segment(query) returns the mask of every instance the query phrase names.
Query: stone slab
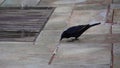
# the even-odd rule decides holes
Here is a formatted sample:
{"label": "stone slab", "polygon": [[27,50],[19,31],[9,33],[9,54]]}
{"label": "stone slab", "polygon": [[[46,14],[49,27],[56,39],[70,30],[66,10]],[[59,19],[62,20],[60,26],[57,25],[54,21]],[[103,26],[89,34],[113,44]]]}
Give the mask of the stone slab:
{"label": "stone slab", "polygon": [[120,32],[120,25],[116,24],[112,25],[112,33],[115,34],[119,34]]}
{"label": "stone slab", "polygon": [[79,40],[75,42],[82,43],[110,43],[111,41],[109,40],[112,40],[108,38],[110,37],[106,34],[84,34],[86,35],[83,34],[80,38],[79,36]]}
{"label": "stone slab", "polygon": [[0,0],[0,4],[3,4],[1,3],[5,0]]}
{"label": "stone slab", "polygon": [[21,64],[23,63],[19,64],[21,63],[14,63],[10,64],[6,65],[8,66],[4,65],[1,65],[1,67],[6,68],[41,68],[39,67],[46,68],[109,68],[109,65],[53,65],[41,64],[37,63],[31,64],[32,63],[25,64]]}
{"label": "stone slab", "polygon": [[120,0],[113,0],[113,3],[115,3],[119,4],[120,2]]}
{"label": "stone slab", "polygon": [[[40,6],[43,7],[48,6],[49,7],[54,5],[52,4],[53,2],[57,0],[41,0],[39,4],[36,6]],[[55,7],[56,6],[54,6],[54,7]]]}
{"label": "stone slab", "polygon": [[52,3],[55,4],[73,4],[83,2],[87,1],[85,0],[74,0],[76,1],[70,0],[58,0]]}
{"label": "stone slab", "polygon": [[106,35],[102,34],[91,34],[87,35],[81,35],[83,36],[79,37],[79,40],[75,42],[88,43],[88,42],[91,43],[116,43],[120,42],[120,37],[119,39],[120,35],[120,34],[115,34],[109,35],[111,34],[104,34]]}
{"label": "stone slab", "polygon": [[120,43],[116,43],[113,45],[114,47],[113,51],[114,55],[114,62],[113,60],[114,64],[114,66],[113,64],[114,68],[119,68],[120,66],[120,45],[119,47]]}
{"label": "stone slab", "polygon": [[[44,44],[44,46],[43,48],[40,44],[36,45],[32,45],[23,43],[24,44],[14,43],[5,44],[7,43],[1,43],[0,46],[0,54],[1,54],[0,58],[1,62],[0,63],[0,67],[5,68],[22,68],[20,67],[25,68],[37,68],[41,67],[46,68],[62,68],[60,67],[65,68],[74,68],[72,67],[77,68],[79,67],[84,68],[102,68],[100,67],[105,68],[109,68],[109,65],[99,64],[101,65],[97,64],[89,65],[90,64],[86,65],[80,65],[79,63],[77,64],[68,64],[64,62],[63,64],[54,64],[54,63],[50,65],[48,65],[48,62],[51,55],[51,52],[46,51],[45,47],[46,48],[47,48]],[[84,46],[83,44],[80,48],[80,49],[83,48],[90,47],[90,50],[93,49],[95,49],[95,51],[93,50],[92,51],[93,53],[94,51],[96,55],[96,51],[98,51],[102,50],[105,51],[103,50],[107,51],[105,53],[101,52],[98,54],[105,54],[108,50],[104,50],[106,49],[109,49],[107,45],[107,48],[106,45],[99,46],[95,46],[95,47],[91,45],[90,46],[88,45]],[[60,54],[62,54],[63,51],[66,50],[67,45],[66,47],[66,45],[61,47],[65,47],[65,49],[63,48]],[[72,44],[69,44],[70,46],[71,49],[71,46],[75,46]],[[76,44],[75,47],[71,50],[75,50],[76,48]],[[84,56],[88,54],[86,52],[86,54]],[[104,55],[107,57],[108,57],[109,56]],[[109,58],[105,59],[107,60]],[[43,42],[38,42],[41,43]],[[42,52],[45,51],[47,52]],[[55,33],[54,31],[53,33]],[[64,44],[63,42],[62,44]],[[68,44],[67,42],[66,44]],[[79,46],[78,44],[77,46]],[[105,48],[103,47],[105,46]],[[93,58],[95,58],[94,56]]]}
{"label": "stone slab", "polygon": [[114,15],[113,18],[114,16],[113,21],[115,23],[120,23],[120,9],[115,9],[114,11]]}
{"label": "stone slab", "polygon": [[35,1],[31,0],[22,0],[21,4],[22,2],[22,6],[28,6],[32,7],[36,6],[39,2],[41,0],[33,0]]}
{"label": "stone slab", "polygon": [[120,9],[120,4],[111,4],[111,9]]}
{"label": "stone slab", "polygon": [[106,0],[99,0],[101,1],[97,0],[73,0],[75,1],[71,0],[57,0],[56,2],[55,0],[53,4],[87,4],[100,3],[108,3],[110,1]]}
{"label": "stone slab", "polygon": [[56,46],[59,42],[60,36],[62,31],[60,30],[43,30],[39,36],[38,37],[35,43],[35,45],[37,45],[42,48],[42,50],[50,54],[51,54]]}
{"label": "stone slab", "polygon": [[65,65],[59,64],[61,65],[54,65],[53,68],[109,68],[111,66],[102,64],[100,65],[96,65],[92,64],[88,65],[90,64],[86,65],[80,65],[74,64],[76,65],[72,64],[63,64]]}
{"label": "stone slab", "polygon": [[31,0],[7,0],[1,5],[5,7],[7,6],[8,7],[9,6],[14,7],[18,7],[31,6],[29,7],[33,6],[32,7],[35,6],[36,6],[39,1],[40,0],[33,0],[35,1]]}
{"label": "stone slab", "polygon": [[70,22],[68,22],[68,25],[71,26],[83,24],[85,24],[92,23],[90,24],[94,23],[98,23],[99,22],[104,23],[106,18],[106,10],[74,10],[70,20]]}
{"label": "stone slab", "polygon": [[76,4],[74,10],[98,10],[107,9],[107,4],[103,4],[99,3],[98,5],[98,3],[86,4],[78,4],[80,3]]}
{"label": "stone slab", "polygon": [[73,7],[72,6],[68,7],[70,6],[58,6],[60,7],[56,7],[55,11],[54,9],[54,14],[59,14],[68,15],[66,14],[70,15],[73,9]]}
{"label": "stone slab", "polygon": [[[33,45],[35,46],[29,44],[25,44],[13,43],[9,44],[11,43],[5,44],[7,43],[1,43],[0,46],[0,55],[1,53],[0,60],[1,60],[0,65],[1,68],[22,68],[20,67],[24,68],[28,67],[29,68],[32,66],[34,66],[31,68],[36,68],[36,64],[38,65],[43,64],[47,64],[47,63],[49,59],[49,55],[46,51],[46,54],[44,51],[45,51],[44,49],[46,48],[42,49],[44,48],[41,49],[41,47],[36,45],[37,46]],[[40,64],[37,64],[38,63]]]}
{"label": "stone slab", "polygon": [[17,6],[15,7],[21,6],[21,4],[22,0],[7,0],[1,5],[4,7],[8,7],[9,6],[14,7]]}
{"label": "stone slab", "polygon": [[53,64],[80,64],[78,65],[85,64],[109,64],[110,62],[110,58],[111,54],[110,52],[111,48],[110,44],[101,44],[95,43],[91,44],[93,43],[89,44],[85,43],[86,44],[76,43],[78,44],[74,43],[62,43],[56,58],[54,58]]}
{"label": "stone slab", "polygon": [[53,14],[49,20],[48,21],[44,28],[44,30],[61,30],[65,29],[67,25],[67,21],[69,20],[69,16],[71,15],[59,15]]}
{"label": "stone slab", "polygon": [[86,0],[87,3],[109,3],[109,0]]}

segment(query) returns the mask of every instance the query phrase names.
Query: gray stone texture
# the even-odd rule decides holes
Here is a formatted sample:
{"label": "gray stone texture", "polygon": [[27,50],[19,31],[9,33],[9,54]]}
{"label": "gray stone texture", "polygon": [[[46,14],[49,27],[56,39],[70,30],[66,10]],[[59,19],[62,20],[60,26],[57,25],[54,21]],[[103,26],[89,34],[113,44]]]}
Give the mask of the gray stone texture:
{"label": "gray stone texture", "polygon": [[[114,8],[119,10],[120,6],[118,5],[120,2],[119,0],[113,0],[113,4],[111,4],[110,0],[41,0],[40,4],[39,2],[37,6],[37,7],[50,6],[56,7],[56,8],[49,20],[40,34],[37,38],[38,39],[34,43],[34,46],[32,42],[4,42],[0,42],[0,68],[110,68],[112,61],[113,63],[113,68],[119,68],[120,66],[120,39],[120,32],[119,11],[116,11],[115,15],[113,15],[114,22],[108,22],[107,20],[113,21],[112,20],[111,16],[114,9]],[[62,32],[66,29],[72,26],[84,24],[88,24],[97,23],[97,22],[101,22],[102,24],[91,28],[87,30],[84,34],[79,37],[79,40],[70,43],[71,39],[64,39],[59,43],[61,43],[58,51],[51,65],[47,65],[53,52],[56,46],[59,42],[60,37]],[[111,9],[107,17],[107,13],[108,9],[107,9],[109,4],[111,5]],[[6,2],[5,3],[1,6],[5,6]],[[112,50],[113,52],[113,56],[111,54]],[[112,44],[113,46],[113,51],[112,48]],[[113,58],[113,62],[111,59]],[[12,6],[15,4],[11,5]]]}

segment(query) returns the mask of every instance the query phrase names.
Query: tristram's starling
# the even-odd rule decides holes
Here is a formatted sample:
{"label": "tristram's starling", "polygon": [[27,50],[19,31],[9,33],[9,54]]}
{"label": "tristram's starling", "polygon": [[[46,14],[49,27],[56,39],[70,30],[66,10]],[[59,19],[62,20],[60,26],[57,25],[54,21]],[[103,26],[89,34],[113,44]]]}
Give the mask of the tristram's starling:
{"label": "tristram's starling", "polygon": [[91,27],[101,24],[102,23],[94,23],[96,24],[92,24],[80,25],[71,27],[64,31],[61,36],[60,41],[64,38],[67,38],[74,37],[76,41],[80,35],[81,36],[85,31]]}

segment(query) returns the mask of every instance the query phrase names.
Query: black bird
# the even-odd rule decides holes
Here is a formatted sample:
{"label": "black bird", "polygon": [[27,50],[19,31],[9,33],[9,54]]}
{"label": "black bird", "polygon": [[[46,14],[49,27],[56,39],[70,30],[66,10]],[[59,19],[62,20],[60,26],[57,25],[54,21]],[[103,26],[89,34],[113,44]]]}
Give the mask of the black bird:
{"label": "black bird", "polygon": [[85,31],[91,27],[101,24],[102,23],[94,23],[96,24],[92,24],[80,25],[71,27],[64,31],[61,36],[60,41],[64,38],[67,38],[74,37],[76,41],[80,35],[81,36]]}

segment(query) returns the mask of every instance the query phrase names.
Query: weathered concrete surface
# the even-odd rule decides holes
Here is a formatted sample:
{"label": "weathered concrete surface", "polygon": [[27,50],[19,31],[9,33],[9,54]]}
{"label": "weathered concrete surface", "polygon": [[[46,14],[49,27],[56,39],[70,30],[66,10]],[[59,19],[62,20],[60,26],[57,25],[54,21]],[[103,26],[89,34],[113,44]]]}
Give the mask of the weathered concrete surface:
{"label": "weathered concrete surface", "polygon": [[19,0],[5,0],[7,1],[3,1],[5,2],[0,5],[1,6],[8,7],[9,6],[13,7],[14,6],[18,6],[16,7],[21,6],[21,2],[23,1]]}
{"label": "weathered concrete surface", "polygon": [[[112,62],[111,59],[112,58],[111,53],[111,45],[114,44],[114,63],[113,68],[119,68],[120,63],[119,48],[120,36],[119,21],[116,25],[112,25],[112,29],[110,24],[105,24],[107,15],[107,6],[110,2],[110,0],[74,0],[76,1],[68,0],[41,0],[41,3],[37,6],[55,6],[56,8],[54,12],[43,30],[38,37],[34,45],[30,42],[31,43],[21,42],[0,42],[0,68],[47,68],[110,68],[111,63],[109,62]],[[79,25],[82,24],[95,23],[97,22],[101,22],[102,24],[91,28],[86,31],[80,38],[79,36],[79,40],[72,42],[69,41],[72,39],[66,39],[62,40],[60,45],[61,45],[56,56],[55,57],[51,65],[47,65],[54,49],[59,42],[60,36],[63,31],[71,26]],[[119,6],[113,6],[112,4],[112,9],[115,8],[119,8]],[[117,1],[118,3],[118,0],[114,0],[114,2]]]}
{"label": "weathered concrete surface", "polygon": [[3,1],[5,0],[0,0],[0,5]]}
{"label": "weathered concrete surface", "polygon": [[112,26],[112,32],[116,34],[120,34],[120,30],[118,29],[120,29],[120,25],[116,24]]}
{"label": "weathered concrete surface", "polygon": [[109,36],[105,35],[107,34],[93,34],[95,35],[91,34],[83,34],[80,38],[79,36],[79,40],[75,42],[86,43],[110,43],[110,41],[108,39]]}
{"label": "weathered concrete surface", "polygon": [[73,0],[75,1],[71,0],[41,0],[40,4],[37,5],[40,6],[72,6],[82,4],[103,4],[101,5],[106,4],[110,3],[110,1],[108,0]]}
{"label": "weathered concrete surface", "polygon": [[[22,68],[20,67],[25,68],[33,67],[32,68],[34,67],[37,68],[36,65],[36,63],[44,64],[49,60],[46,60],[47,56],[49,59],[48,54],[42,53],[45,52],[45,51],[42,52],[39,46],[34,46],[30,44],[26,43],[23,44],[19,43],[3,43],[5,44],[1,43],[0,46],[0,55],[1,53],[0,59],[1,63],[0,61],[0,67],[3,68]],[[42,58],[43,57],[45,58]]]}
{"label": "weathered concrete surface", "polygon": [[[56,7],[55,11],[54,9],[54,14],[58,14],[65,15],[70,15],[72,11],[74,8],[75,7],[69,6],[59,6],[61,7]],[[64,11],[63,12],[63,10],[64,10]]]}
{"label": "weathered concrete surface", "polygon": [[109,68],[109,65],[105,64],[107,65],[101,65],[103,64],[99,65],[95,64],[94,66],[94,64],[84,65],[77,65],[71,64],[68,64],[64,65],[54,65],[53,68]]}
{"label": "weathered concrete surface", "polygon": [[[8,0],[4,1],[1,5],[0,3],[0,6],[7,7],[11,7],[9,6],[14,7],[20,7],[31,6],[29,7],[33,6],[32,7],[36,6],[39,2],[41,0],[33,0],[35,1],[31,0]],[[3,0],[0,1],[1,3]]]}
{"label": "weathered concrete surface", "polygon": [[[61,30],[43,30],[36,41],[36,44],[37,42],[40,43],[40,42],[44,44],[48,43],[49,45],[50,43],[55,43],[55,42],[58,42],[60,38]],[[41,37],[42,37],[42,38]],[[41,39],[40,39],[41,38]]]}
{"label": "weathered concrete surface", "polygon": [[[43,52],[44,52],[51,54],[54,49],[59,42],[61,31],[62,30],[46,30],[42,31],[40,35],[36,41],[36,45],[38,45],[42,48]],[[42,39],[39,39],[40,38]],[[46,50],[47,51],[45,51],[45,50]]]}
{"label": "weathered concrete surface", "polygon": [[87,64],[109,64],[110,62],[110,57],[111,53],[110,52],[111,48],[110,44],[105,44],[91,43],[87,44],[77,43],[72,42],[74,43],[62,43],[58,53],[58,56],[56,57],[54,62],[52,63],[55,64],[65,64],[63,63],[70,64],[76,64],[80,65],[84,64],[82,65]]}
{"label": "weathered concrete surface", "polygon": [[120,9],[115,9],[114,12],[114,17],[113,22],[118,23],[120,23],[120,17],[119,19],[120,15]]}
{"label": "weathered concrete surface", "polygon": [[120,2],[120,0],[113,0],[113,3],[115,3],[119,4]]}
{"label": "weathered concrete surface", "polygon": [[120,43],[116,43],[115,42],[113,51],[114,53],[114,68],[119,68],[120,66]]}
{"label": "weathered concrete surface", "polygon": [[70,15],[61,15],[53,14],[46,25],[44,29],[47,30],[58,30],[62,29],[62,30],[66,28],[67,26],[67,20],[68,20]]}
{"label": "weathered concrete surface", "polygon": [[83,24],[85,24],[92,23],[90,24],[94,23],[98,23],[99,22],[104,23],[105,21],[106,14],[106,10],[94,10],[96,11],[92,10],[74,10],[70,20],[71,21],[67,23],[70,23],[67,25],[71,26]]}
{"label": "weathered concrete surface", "polygon": [[[72,13],[73,7],[67,7],[63,6],[65,7],[59,7],[55,9],[51,17],[46,25],[44,29],[47,30],[62,30],[60,29],[64,30],[67,26],[67,22],[69,22],[70,17]],[[66,11],[63,11],[64,10]]]}
{"label": "weathered concrete surface", "polygon": [[120,4],[119,3],[117,4],[111,4],[111,8],[114,9],[118,9],[119,8],[120,10]]}
{"label": "weathered concrete surface", "polygon": [[101,1],[97,0],[73,0],[75,1],[71,0],[57,0],[59,1],[54,1],[53,4],[74,4],[81,3],[81,4],[88,3],[108,3],[110,1],[106,0],[99,0]]}

